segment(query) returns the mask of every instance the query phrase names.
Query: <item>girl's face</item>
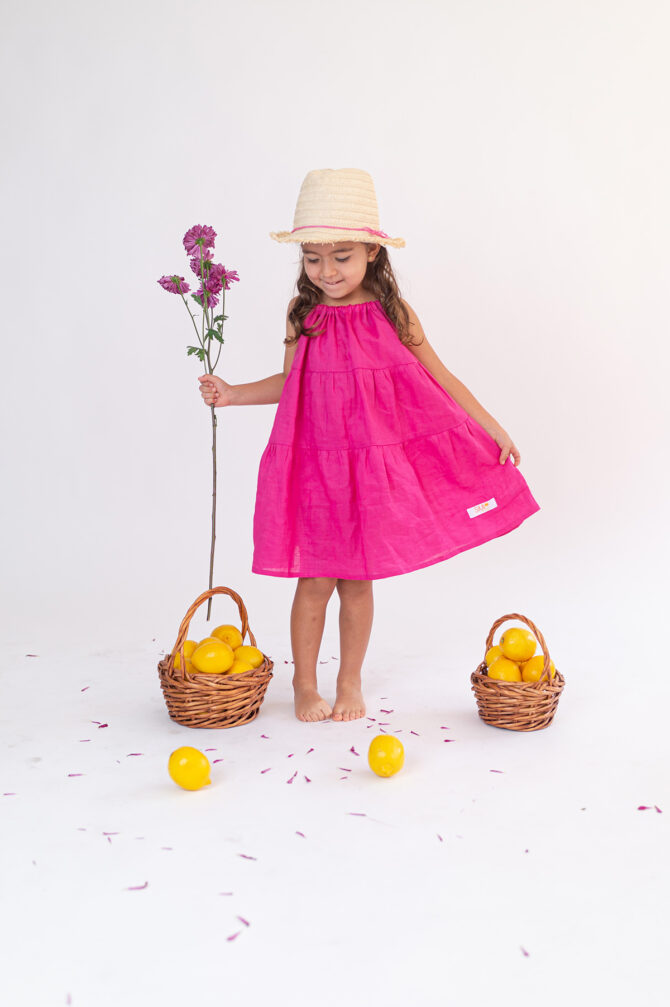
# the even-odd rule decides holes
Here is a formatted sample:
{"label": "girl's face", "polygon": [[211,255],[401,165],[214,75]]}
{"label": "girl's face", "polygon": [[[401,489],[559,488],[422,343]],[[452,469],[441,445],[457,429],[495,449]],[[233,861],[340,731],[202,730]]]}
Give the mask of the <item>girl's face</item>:
{"label": "girl's face", "polygon": [[324,304],[357,298],[363,292],[362,283],[365,276],[368,262],[372,261],[378,253],[380,246],[356,241],[350,242],[343,241],[332,244],[320,244],[306,243],[302,244],[303,259],[305,271],[310,281],[324,293]]}

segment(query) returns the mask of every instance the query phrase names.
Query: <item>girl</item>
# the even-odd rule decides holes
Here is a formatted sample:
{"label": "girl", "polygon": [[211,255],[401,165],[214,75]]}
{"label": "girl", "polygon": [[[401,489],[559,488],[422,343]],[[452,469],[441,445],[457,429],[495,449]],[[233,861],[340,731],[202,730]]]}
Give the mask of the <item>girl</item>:
{"label": "girl", "polygon": [[[258,381],[233,386],[213,374],[199,376],[201,395],[208,406],[278,403],[270,438],[260,460],[253,528],[254,542],[253,573],[299,578],[290,618],[296,716],[303,721],[349,721],[365,715],[360,676],[373,621],[372,581],[424,568],[511,531],[540,509],[518,468],[521,456],[508,434],[444,365],[427,339],[415,312],[400,295],[386,246],[404,247],[405,241],[381,232],[372,176],[359,169],[311,170],[301,184],[292,231],[270,232],[273,240],[300,243],[301,259],[296,296],[288,303],[283,371]],[[339,596],[340,666],[333,709],[318,693],[316,669],[328,601],[336,588]]]}

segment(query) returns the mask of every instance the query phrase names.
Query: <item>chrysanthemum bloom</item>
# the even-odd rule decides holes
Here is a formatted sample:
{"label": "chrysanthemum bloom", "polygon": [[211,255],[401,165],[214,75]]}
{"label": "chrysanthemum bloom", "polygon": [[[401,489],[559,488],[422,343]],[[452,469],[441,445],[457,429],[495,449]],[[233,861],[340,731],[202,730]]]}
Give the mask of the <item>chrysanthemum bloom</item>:
{"label": "chrysanthemum bloom", "polygon": [[180,277],[176,275],[164,276],[157,281],[163,288],[169,292],[178,293],[185,293],[189,292],[190,288],[189,284],[185,281],[184,277]]}
{"label": "chrysanthemum bloom", "polygon": [[211,226],[194,225],[184,236],[183,243],[188,255],[193,255],[199,248],[206,249],[213,248],[216,233]]}

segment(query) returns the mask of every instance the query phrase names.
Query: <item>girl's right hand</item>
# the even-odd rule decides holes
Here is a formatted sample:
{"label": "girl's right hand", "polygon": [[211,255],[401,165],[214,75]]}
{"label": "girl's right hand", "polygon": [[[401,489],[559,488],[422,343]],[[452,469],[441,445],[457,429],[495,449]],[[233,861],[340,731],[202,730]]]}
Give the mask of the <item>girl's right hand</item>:
{"label": "girl's right hand", "polygon": [[219,377],[212,374],[206,374],[198,377],[200,384],[200,391],[206,405],[210,406],[219,407],[230,405],[232,402],[232,392],[233,386],[229,384]]}

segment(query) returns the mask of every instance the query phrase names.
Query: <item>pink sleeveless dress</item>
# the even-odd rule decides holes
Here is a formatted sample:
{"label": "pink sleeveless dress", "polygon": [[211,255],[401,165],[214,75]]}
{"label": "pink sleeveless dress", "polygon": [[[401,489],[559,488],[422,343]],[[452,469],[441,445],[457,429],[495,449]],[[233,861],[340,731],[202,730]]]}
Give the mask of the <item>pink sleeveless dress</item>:
{"label": "pink sleeveless dress", "polygon": [[259,463],[253,530],[254,546],[252,572],[276,577],[330,577],[373,580],[398,575],[435,564],[511,531],[540,508],[511,458],[499,464],[501,450],[491,436],[454,400],[420,361],[401,343],[379,300],[347,305],[315,305],[304,324],[325,331],[315,338],[301,336],[278,405],[270,437]]}

